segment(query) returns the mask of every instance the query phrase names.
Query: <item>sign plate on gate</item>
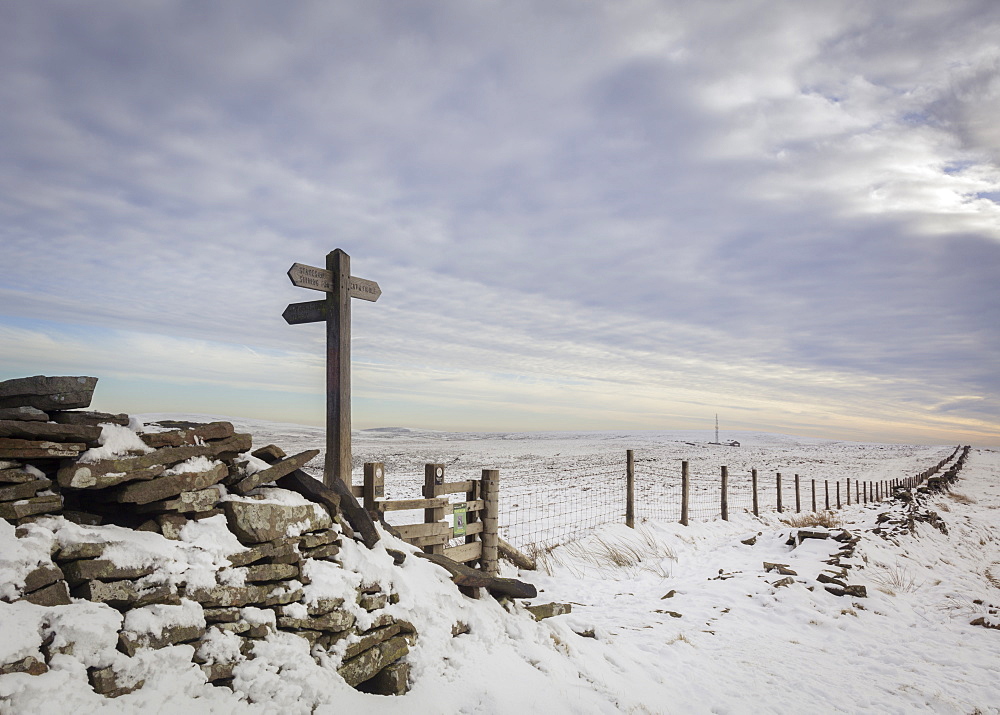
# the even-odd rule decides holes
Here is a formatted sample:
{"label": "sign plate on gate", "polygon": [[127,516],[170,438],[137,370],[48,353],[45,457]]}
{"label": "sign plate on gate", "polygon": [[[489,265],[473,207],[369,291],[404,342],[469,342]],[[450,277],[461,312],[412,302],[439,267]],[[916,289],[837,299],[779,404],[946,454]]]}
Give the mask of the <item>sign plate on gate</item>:
{"label": "sign plate on gate", "polygon": [[453,504],[453,537],[466,536],[467,514],[467,502]]}

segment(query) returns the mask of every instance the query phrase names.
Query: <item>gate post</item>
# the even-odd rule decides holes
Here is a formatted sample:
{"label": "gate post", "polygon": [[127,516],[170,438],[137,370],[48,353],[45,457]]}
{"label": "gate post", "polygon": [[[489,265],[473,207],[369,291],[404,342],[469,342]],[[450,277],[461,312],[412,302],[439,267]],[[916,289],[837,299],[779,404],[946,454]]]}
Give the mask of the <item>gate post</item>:
{"label": "gate post", "polygon": [[480,491],[484,503],[482,541],[481,570],[490,575],[495,575],[499,574],[498,557],[499,538],[498,533],[499,505],[499,470],[483,470]]}

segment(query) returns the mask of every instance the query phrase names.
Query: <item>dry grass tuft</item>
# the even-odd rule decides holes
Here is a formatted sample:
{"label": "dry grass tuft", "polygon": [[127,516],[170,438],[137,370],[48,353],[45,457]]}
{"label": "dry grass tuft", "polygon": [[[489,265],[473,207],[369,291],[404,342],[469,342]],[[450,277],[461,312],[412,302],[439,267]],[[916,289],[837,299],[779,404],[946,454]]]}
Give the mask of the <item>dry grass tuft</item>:
{"label": "dry grass tuft", "polygon": [[924,582],[919,582],[906,567],[896,564],[891,566],[887,564],[875,563],[867,567],[868,576],[877,584],[878,590],[890,596],[894,596],[898,593],[909,593],[914,592],[922,586]]}
{"label": "dry grass tuft", "polygon": [[832,511],[800,514],[793,516],[782,518],[782,522],[794,528],[820,527],[831,528],[839,527],[842,524],[840,518]]}
{"label": "dry grass tuft", "polygon": [[664,562],[676,559],[676,555],[666,544],[656,538],[655,534],[647,528],[641,526],[626,536],[611,538],[598,536],[568,544],[565,549],[567,553],[583,562],[596,566],[601,569],[624,571],[628,576],[635,577],[641,572],[648,572],[663,578],[668,578],[670,574],[669,566]]}
{"label": "dry grass tuft", "polygon": [[948,495],[951,499],[961,504],[976,504],[977,500],[966,495],[954,492],[950,492]]}

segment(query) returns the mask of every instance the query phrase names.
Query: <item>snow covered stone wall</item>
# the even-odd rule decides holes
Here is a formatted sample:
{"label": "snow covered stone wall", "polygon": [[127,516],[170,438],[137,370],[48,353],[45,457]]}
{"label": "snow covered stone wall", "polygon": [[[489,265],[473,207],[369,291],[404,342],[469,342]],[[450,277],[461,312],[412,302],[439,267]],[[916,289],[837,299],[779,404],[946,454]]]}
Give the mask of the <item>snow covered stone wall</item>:
{"label": "snow covered stone wall", "polygon": [[[126,416],[87,411],[97,379],[34,377],[0,383],[0,616],[5,632],[0,648],[0,675],[15,673],[40,675],[69,658],[95,692],[113,698],[142,688],[154,661],[149,652],[185,643],[191,647],[171,651],[171,659],[185,652],[210,684],[233,687],[239,665],[258,657],[256,646],[278,631],[295,636],[317,664],[332,665],[347,684],[371,692],[400,695],[407,689],[407,653],[417,637],[415,626],[391,612],[399,598],[389,578],[374,578],[359,556],[342,559],[345,540],[359,550],[334,494],[319,503],[283,486],[317,450],[288,457],[274,444],[253,452],[250,435],[236,433],[230,422],[142,424]],[[383,573],[407,560],[407,552],[382,548],[374,557]]]}

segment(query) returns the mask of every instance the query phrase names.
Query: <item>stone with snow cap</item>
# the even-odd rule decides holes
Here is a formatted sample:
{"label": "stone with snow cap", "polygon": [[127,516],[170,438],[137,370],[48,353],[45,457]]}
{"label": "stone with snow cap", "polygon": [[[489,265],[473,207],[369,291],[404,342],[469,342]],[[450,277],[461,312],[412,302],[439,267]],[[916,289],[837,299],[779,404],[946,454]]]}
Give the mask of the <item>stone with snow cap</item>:
{"label": "stone with snow cap", "polygon": [[292,531],[302,533],[329,528],[333,525],[330,516],[321,506],[315,504],[293,505],[259,500],[257,501],[231,501],[223,502],[222,506],[231,530],[244,543],[255,544],[273,540],[288,535]]}
{"label": "stone with snow cap", "polygon": [[[192,445],[157,449],[147,454],[88,462],[69,462],[62,467],[57,475],[60,485],[72,484],[82,479],[97,478],[103,475],[114,473],[131,473],[157,466],[171,466],[199,456],[213,458],[223,453],[234,452],[245,452],[251,445],[251,436],[242,434],[237,434],[232,437],[202,445]],[[74,453],[66,456],[76,456]]]}
{"label": "stone with snow cap", "polygon": [[122,487],[116,496],[117,501],[125,503],[146,504],[175,497],[184,492],[192,492],[206,489],[218,483],[228,475],[228,467],[222,463],[212,466],[209,470],[198,472],[189,472],[161,476],[149,481],[134,482]]}
{"label": "stone with snow cap", "polygon": [[98,378],[81,376],[62,376],[52,377],[39,375],[30,377],[13,379],[0,382],[0,408],[21,407],[33,407],[42,411],[87,408],[90,404]]}

